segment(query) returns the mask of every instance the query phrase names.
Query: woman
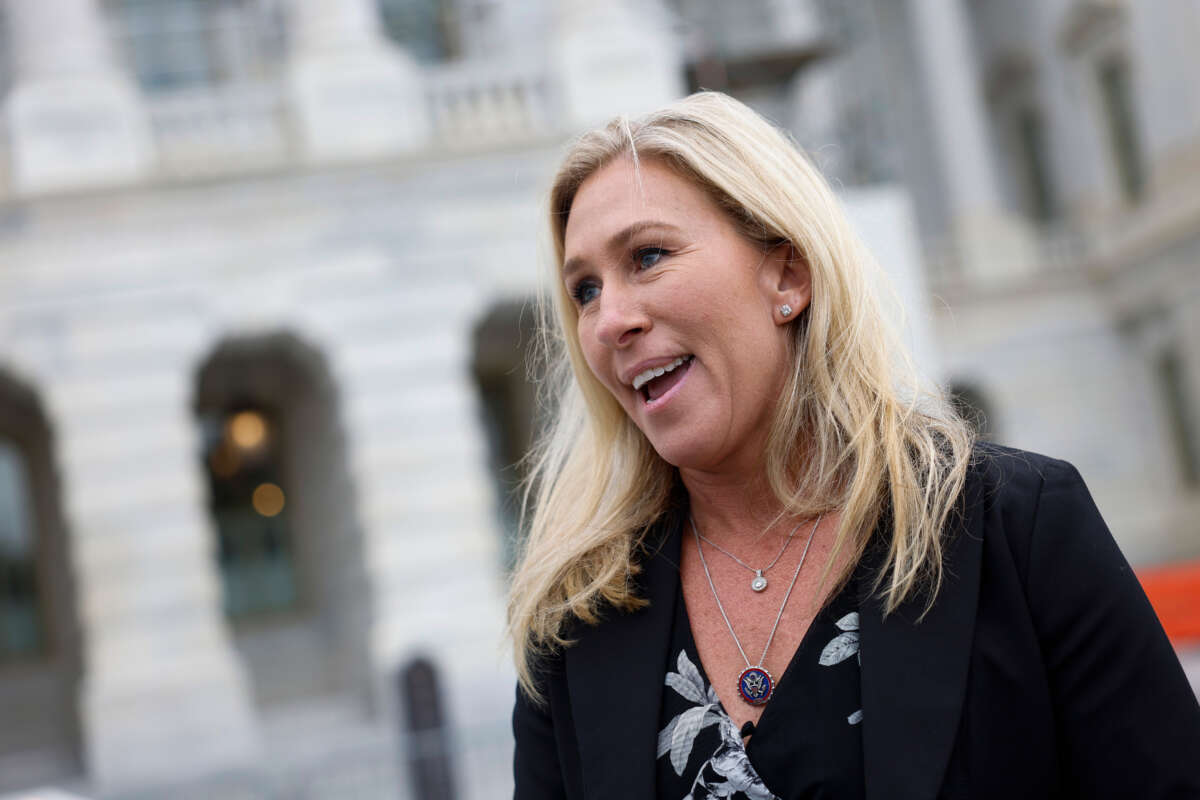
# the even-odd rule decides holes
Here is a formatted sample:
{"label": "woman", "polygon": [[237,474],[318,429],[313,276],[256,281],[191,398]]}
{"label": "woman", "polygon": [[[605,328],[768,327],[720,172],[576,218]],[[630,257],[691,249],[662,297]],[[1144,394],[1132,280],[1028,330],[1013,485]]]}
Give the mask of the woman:
{"label": "woman", "polygon": [[779,132],[735,100],[704,92],[636,121],[619,120],[578,140],[553,182],[550,212],[559,272],[552,303],[565,365],[554,424],[535,461],[531,534],[514,578],[510,611],[520,683],[514,716],[516,798],[1078,797],[1200,796],[1200,711],[1162,630],[1072,466],[1031,454],[974,446],[970,431],[939,396],[918,392],[871,296],[877,278],[825,182]]}

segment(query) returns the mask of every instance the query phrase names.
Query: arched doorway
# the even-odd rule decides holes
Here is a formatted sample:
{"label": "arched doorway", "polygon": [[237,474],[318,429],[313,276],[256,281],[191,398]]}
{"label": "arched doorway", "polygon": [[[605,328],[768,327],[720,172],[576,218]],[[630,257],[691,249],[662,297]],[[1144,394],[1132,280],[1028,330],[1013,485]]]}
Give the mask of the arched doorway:
{"label": "arched doorway", "polygon": [[957,413],[974,428],[980,439],[987,441],[996,441],[996,426],[995,413],[986,394],[974,382],[958,380],[950,383],[947,391],[951,403]]}
{"label": "arched doorway", "polygon": [[76,607],[66,533],[61,511],[50,427],[34,390],[0,370],[0,707],[4,711],[0,730],[0,792],[51,781],[79,772],[79,729],[77,705],[80,659]]}
{"label": "arched doorway", "polygon": [[524,475],[520,462],[532,445],[539,426],[536,386],[529,376],[535,334],[534,313],[526,302],[511,302],[497,305],[486,314],[474,329],[472,370],[480,395],[483,426],[488,442],[489,470],[495,483],[501,523],[504,529],[503,555],[506,568],[513,564],[519,538],[520,485]]}
{"label": "arched doorway", "polygon": [[368,690],[366,594],[361,536],[347,473],[336,391],[322,353],[289,333],[229,339],[216,347],[197,372],[194,409],[201,429],[201,448],[225,611],[252,679],[258,705],[267,708],[337,695],[365,700]]}

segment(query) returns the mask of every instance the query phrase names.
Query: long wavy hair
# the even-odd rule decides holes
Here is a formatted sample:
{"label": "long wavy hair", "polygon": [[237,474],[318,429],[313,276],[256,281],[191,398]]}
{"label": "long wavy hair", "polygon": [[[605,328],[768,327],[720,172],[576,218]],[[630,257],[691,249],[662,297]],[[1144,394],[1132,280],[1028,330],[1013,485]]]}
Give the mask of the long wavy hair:
{"label": "long wavy hair", "polygon": [[876,291],[885,281],[850,225],[828,184],[788,137],[743,104],[719,93],[703,91],[637,119],[620,118],[575,140],[555,175],[548,203],[556,272],[541,296],[541,345],[545,354],[552,420],[530,457],[524,504],[528,531],[512,580],[508,617],[520,683],[529,696],[539,698],[534,671],[537,657],[570,645],[570,623],[595,624],[606,610],[627,611],[643,606],[633,580],[648,530],[667,512],[678,472],[658,454],[586,365],[577,334],[577,311],[561,280],[566,223],[576,194],[587,178],[617,158],[659,160],[704,190],[749,240],[766,250],[786,241],[804,258],[811,272],[811,304],[792,325],[789,372],[770,430],[766,456],[768,482],[785,515],[808,517],[834,510],[841,512],[830,562],[849,565],[832,579],[840,585],[861,557],[874,530],[883,521],[888,553],[874,585],[889,612],[914,593],[927,589],[930,604],[942,581],[942,532],[962,488],[973,442],[970,429],[939,392],[923,388],[896,334],[882,315]]}

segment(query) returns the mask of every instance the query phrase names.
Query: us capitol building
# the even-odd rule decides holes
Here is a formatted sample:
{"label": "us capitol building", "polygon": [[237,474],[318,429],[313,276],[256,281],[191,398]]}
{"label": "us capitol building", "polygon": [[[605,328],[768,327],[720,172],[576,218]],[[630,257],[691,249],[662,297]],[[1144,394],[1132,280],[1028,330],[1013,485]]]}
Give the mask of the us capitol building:
{"label": "us capitol building", "polygon": [[727,90],[790,130],[837,185],[853,219],[897,286],[911,344],[927,373],[943,382],[991,439],[1073,460],[1135,566],[1200,556],[1200,31],[1200,5],[1125,0],[2,0],[0,25],[0,794],[41,786],[99,798],[489,798],[510,796],[512,671],[502,635],[505,581],[517,525],[509,495],[536,419],[523,351],[531,336],[527,304],[549,267],[542,209],[553,165],[572,135],[619,112],[645,110],[700,87]]}

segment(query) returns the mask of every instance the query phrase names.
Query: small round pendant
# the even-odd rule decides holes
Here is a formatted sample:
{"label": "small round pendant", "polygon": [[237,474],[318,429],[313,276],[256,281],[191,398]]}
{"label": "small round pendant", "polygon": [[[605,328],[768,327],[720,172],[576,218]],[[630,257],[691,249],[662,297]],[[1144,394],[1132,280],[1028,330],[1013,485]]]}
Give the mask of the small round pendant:
{"label": "small round pendant", "polygon": [[751,587],[754,592],[763,592],[768,586],[768,582],[761,572],[758,572],[751,582]]}
{"label": "small round pendant", "polygon": [[737,687],[739,694],[746,703],[753,705],[761,705],[766,703],[770,698],[774,688],[774,681],[771,675],[761,667],[749,667],[740,674]]}

